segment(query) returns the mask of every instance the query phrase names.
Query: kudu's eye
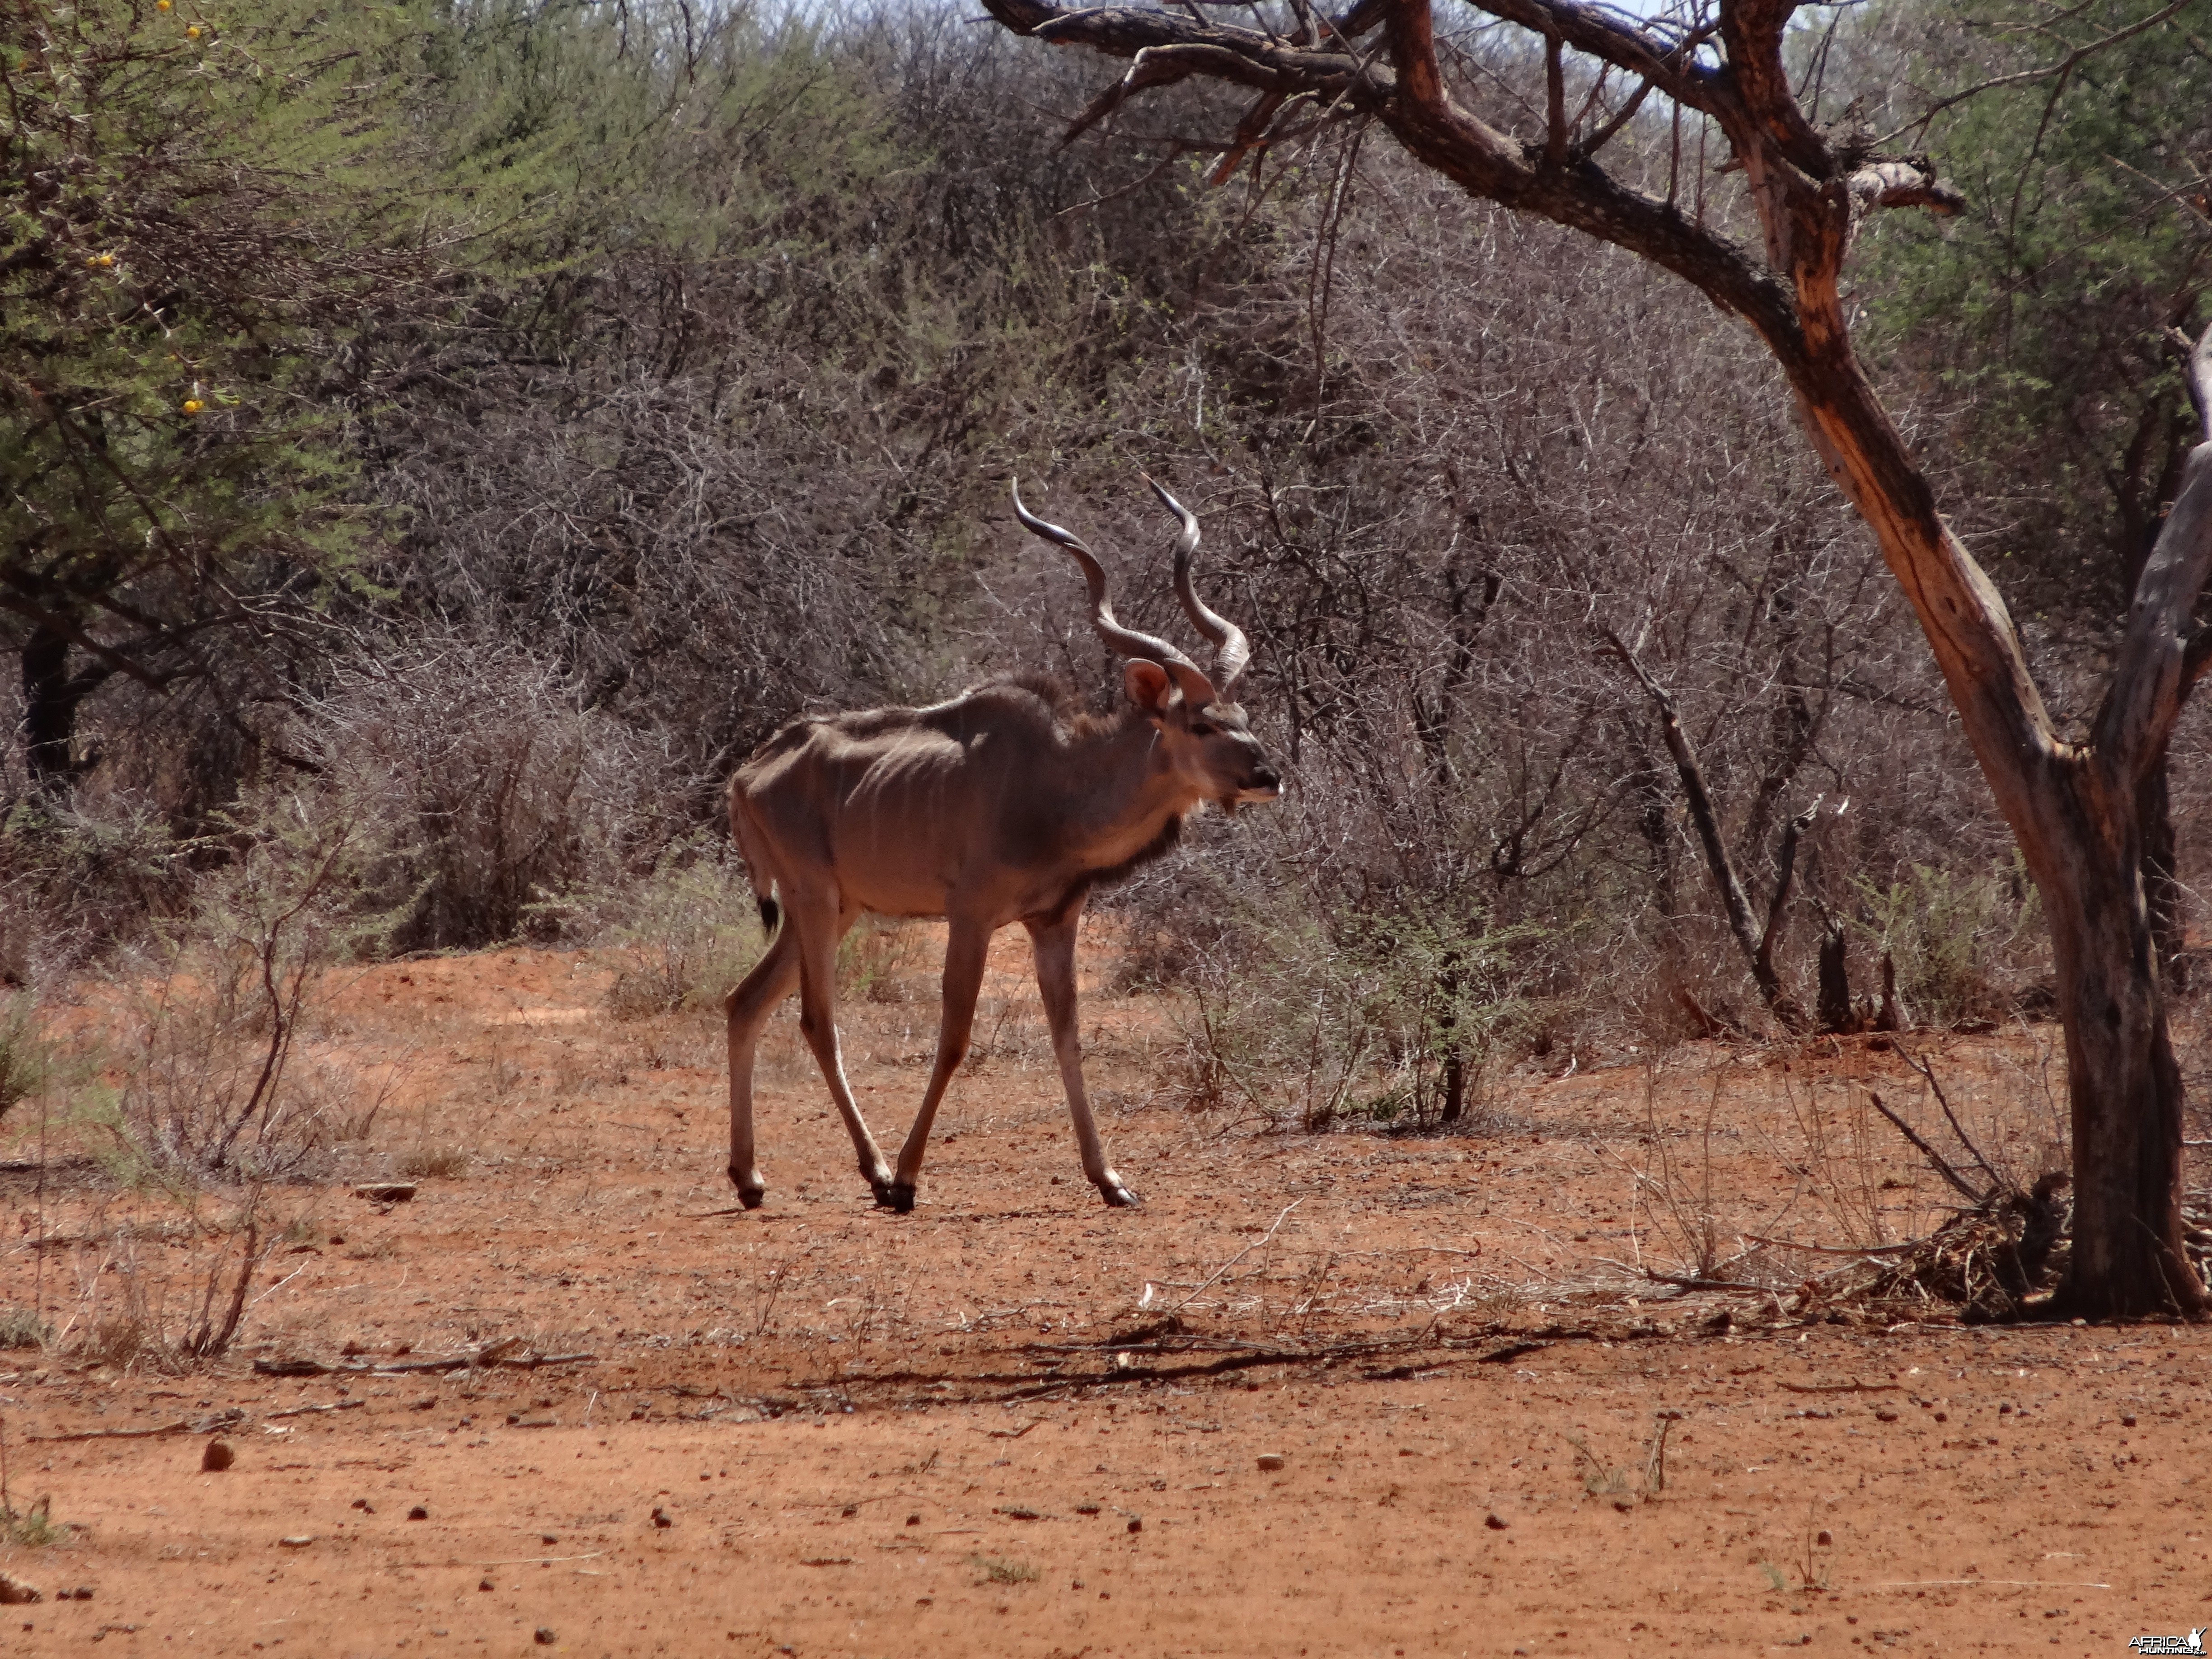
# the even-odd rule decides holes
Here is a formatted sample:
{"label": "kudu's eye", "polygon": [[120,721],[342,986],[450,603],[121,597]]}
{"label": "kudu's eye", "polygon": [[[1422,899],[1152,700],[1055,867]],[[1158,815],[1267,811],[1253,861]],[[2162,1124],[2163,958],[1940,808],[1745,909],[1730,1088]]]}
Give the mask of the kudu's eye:
{"label": "kudu's eye", "polygon": [[1202,721],[1193,722],[1188,729],[1194,737],[1206,738],[1216,734],[1219,728],[1210,723]]}

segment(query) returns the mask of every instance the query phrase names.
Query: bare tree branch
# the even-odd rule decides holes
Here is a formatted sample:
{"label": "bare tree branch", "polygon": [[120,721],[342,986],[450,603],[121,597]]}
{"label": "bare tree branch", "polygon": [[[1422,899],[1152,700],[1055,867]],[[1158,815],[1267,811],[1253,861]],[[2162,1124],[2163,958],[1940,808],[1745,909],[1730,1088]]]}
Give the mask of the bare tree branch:
{"label": "bare tree branch", "polygon": [[1612,629],[1601,629],[1601,639],[1650,695],[1659,712],[1663,737],[1675,765],[1687,806],[1733,934],[1771,1012],[1793,1030],[1802,1025],[1802,1012],[1785,991],[1772,964],[1771,948],[1790,880],[1798,829],[1795,824],[1786,843],[1788,857],[1764,934],[1755,933],[1750,902],[1728,850],[1700,763],[1669,694],[1646,670],[1632,650]]}
{"label": "bare tree branch", "polygon": [[2192,343],[2179,327],[2167,330],[2167,339],[2178,348],[2183,356],[2185,381],[2200,420],[2206,441],[2212,442],[2212,327],[2209,327],[2202,337]]}
{"label": "bare tree branch", "polygon": [[[2196,447],[2185,464],[2180,488],[2138,580],[2114,677],[2092,728],[2094,748],[2103,763],[2132,787],[2162,756],[2191,678],[2191,618],[2212,570],[2212,441]],[[2212,327],[2209,327],[2188,358],[2192,384],[2212,366]]]}
{"label": "bare tree branch", "polygon": [[1764,928],[1758,941],[1755,960],[1765,964],[1763,978],[1780,982],[1771,960],[1778,942],[1794,884],[1796,855],[1802,836],[1813,825],[1824,797],[1817,797],[1811,805],[1788,822],[1778,855],[1776,880]]}
{"label": "bare tree branch", "polygon": [[63,616],[19,594],[0,593],[0,607],[23,617],[76,645],[113,669],[157,691],[166,691],[173,677],[155,672],[89,635]]}
{"label": "bare tree branch", "polygon": [[2188,9],[2197,0],[2172,0],[2168,5],[2151,15],[2072,51],[2063,59],[2033,69],[1988,79],[1937,100],[1921,110],[1913,119],[1875,140],[1877,147],[1889,143],[1916,130],[1924,130],[1937,116],[1979,95],[2008,86],[2028,84],[2051,77],[2069,76],[2084,60],[2165,22]]}

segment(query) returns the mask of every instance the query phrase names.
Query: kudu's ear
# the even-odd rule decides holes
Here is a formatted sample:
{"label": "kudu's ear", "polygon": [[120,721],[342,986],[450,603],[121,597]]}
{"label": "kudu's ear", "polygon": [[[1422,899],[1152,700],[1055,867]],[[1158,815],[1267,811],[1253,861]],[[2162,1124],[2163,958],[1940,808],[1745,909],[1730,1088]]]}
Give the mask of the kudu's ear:
{"label": "kudu's ear", "polygon": [[1124,665],[1124,688],[1131,702],[1153,716],[1164,716],[1174,693],[1173,681],[1164,667],[1147,659],[1127,660]]}

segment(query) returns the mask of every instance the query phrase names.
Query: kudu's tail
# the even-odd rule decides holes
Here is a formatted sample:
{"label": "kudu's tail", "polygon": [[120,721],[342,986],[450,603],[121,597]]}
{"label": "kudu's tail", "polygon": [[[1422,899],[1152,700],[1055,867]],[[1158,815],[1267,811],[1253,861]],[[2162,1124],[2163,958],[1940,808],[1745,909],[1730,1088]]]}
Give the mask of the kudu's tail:
{"label": "kudu's tail", "polygon": [[739,789],[738,778],[732,778],[728,795],[732,838],[747,866],[764,933],[772,938],[779,929],[781,909],[775,891],[774,876],[764,852],[764,840]]}

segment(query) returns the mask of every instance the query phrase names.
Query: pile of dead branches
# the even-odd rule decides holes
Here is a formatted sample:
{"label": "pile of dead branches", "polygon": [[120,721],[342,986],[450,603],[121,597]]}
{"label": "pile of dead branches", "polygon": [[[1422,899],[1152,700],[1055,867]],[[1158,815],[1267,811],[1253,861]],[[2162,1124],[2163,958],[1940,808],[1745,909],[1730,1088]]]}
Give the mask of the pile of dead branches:
{"label": "pile of dead branches", "polygon": [[2069,1176],[2061,1172],[2045,1173],[2028,1192],[2005,1186],[1990,1191],[1972,1208],[1960,1211],[1933,1233],[1866,1275],[1859,1300],[1915,1309],[1942,1304],[1968,1323],[2017,1320],[2063,1276],[2070,1244]]}

